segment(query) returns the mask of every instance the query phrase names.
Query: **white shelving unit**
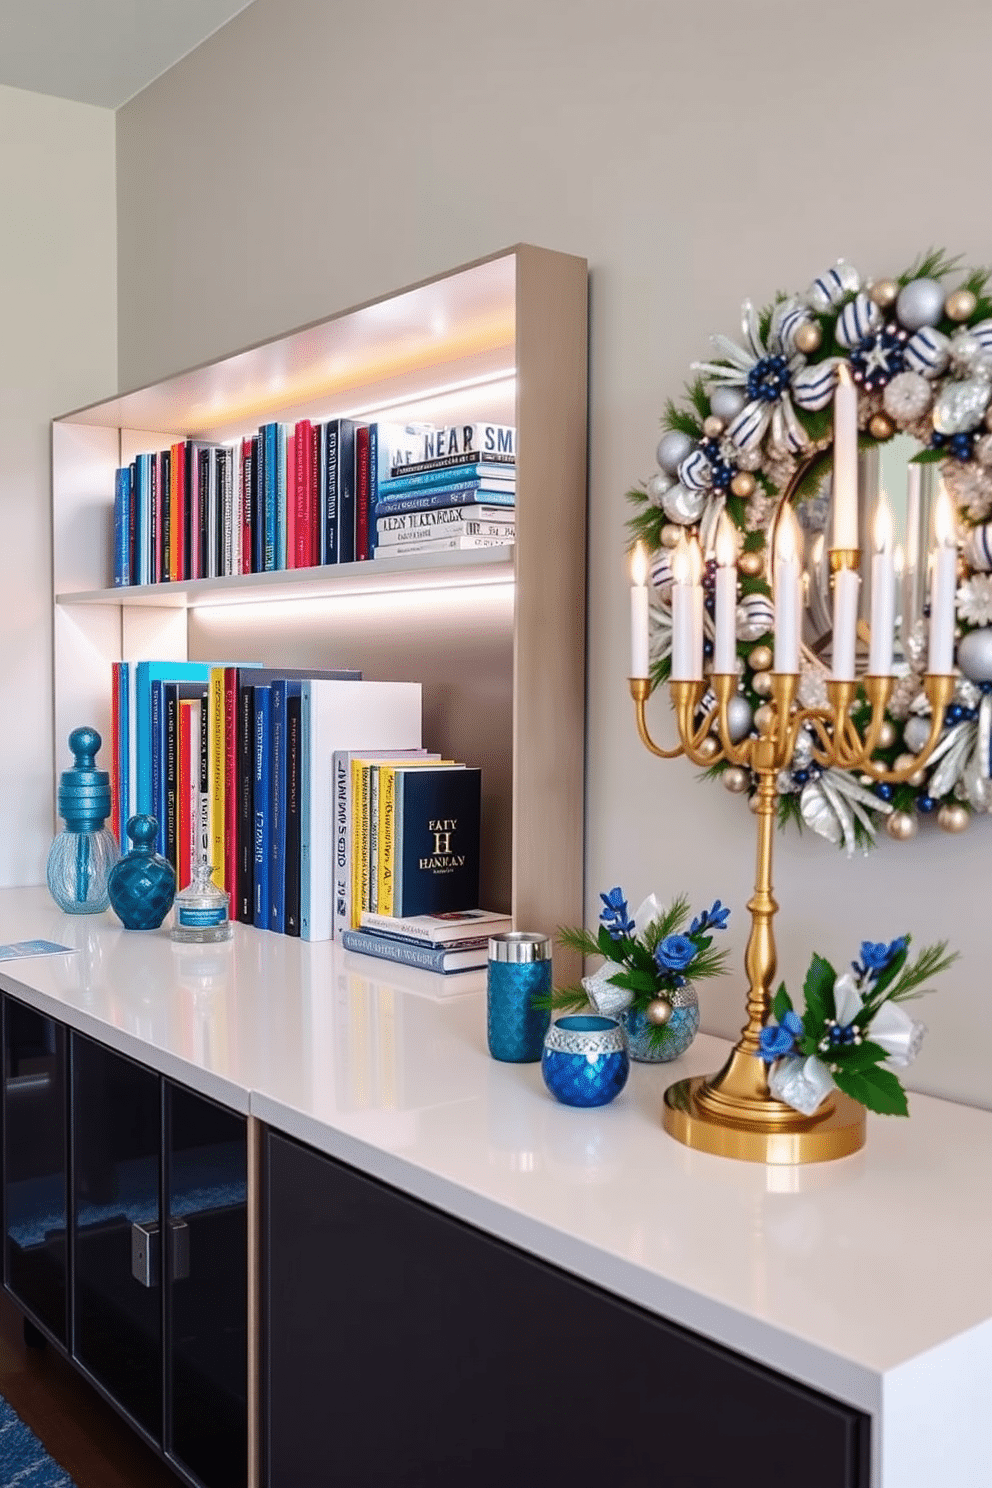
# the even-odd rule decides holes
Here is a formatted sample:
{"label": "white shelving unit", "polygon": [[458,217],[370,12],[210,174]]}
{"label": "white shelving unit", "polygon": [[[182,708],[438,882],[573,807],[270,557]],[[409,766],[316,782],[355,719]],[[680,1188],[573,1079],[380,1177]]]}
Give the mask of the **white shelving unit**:
{"label": "white shelving unit", "polygon": [[[422,681],[424,692],[424,739],[430,746],[483,767],[483,903],[512,911],[518,927],[546,929],[582,920],[587,369],[587,269],[584,259],[521,245],[156,384],[58,418],[53,422],[54,773],[63,767],[67,734],[83,721],[99,727],[109,752],[111,662],[144,658],[264,660],[274,665],[357,666],[369,678]],[[261,421],[340,416],[427,421],[493,420],[517,425],[516,543],[510,548],[217,579],[111,588],[114,472],[136,455],[190,437],[227,441],[254,433]],[[571,977],[578,968],[563,956],[555,971]]]}

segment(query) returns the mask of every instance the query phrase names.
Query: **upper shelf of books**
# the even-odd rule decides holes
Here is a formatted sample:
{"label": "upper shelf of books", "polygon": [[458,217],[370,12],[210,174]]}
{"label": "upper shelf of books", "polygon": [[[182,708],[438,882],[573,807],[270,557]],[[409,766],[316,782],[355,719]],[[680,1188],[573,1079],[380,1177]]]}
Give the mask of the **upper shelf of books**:
{"label": "upper shelf of books", "polygon": [[516,302],[516,253],[511,251],[335,315],[210,364],[65,415],[58,422],[219,440],[236,437],[269,418],[360,417],[414,400],[446,396],[513,375],[515,368]]}

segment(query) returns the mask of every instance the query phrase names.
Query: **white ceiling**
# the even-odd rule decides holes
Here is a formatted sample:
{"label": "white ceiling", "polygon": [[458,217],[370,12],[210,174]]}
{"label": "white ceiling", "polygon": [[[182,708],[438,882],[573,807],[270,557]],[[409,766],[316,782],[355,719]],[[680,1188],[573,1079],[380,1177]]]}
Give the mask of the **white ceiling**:
{"label": "white ceiling", "polygon": [[0,0],[0,84],[110,108],[117,108],[180,60],[252,1],[248,0]]}

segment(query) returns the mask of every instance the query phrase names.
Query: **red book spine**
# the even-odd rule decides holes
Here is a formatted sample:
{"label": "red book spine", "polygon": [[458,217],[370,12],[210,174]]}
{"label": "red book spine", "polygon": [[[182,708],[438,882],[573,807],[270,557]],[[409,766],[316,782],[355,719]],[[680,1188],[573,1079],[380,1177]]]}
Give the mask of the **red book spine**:
{"label": "red book spine", "polygon": [[286,487],[285,491],[286,507],[285,513],[286,531],[286,567],[291,569],[296,567],[297,521],[296,482],[296,443],[295,430],[292,434],[287,431],[286,438]]}
{"label": "red book spine", "polygon": [[310,488],[311,473],[310,442],[312,435],[312,426],[309,420],[301,420],[295,426],[295,470],[296,540],[293,567],[304,568],[310,566],[311,548],[311,511]]}
{"label": "red book spine", "polygon": [[237,741],[237,712],[238,668],[227,666],[224,670],[224,717],[225,785],[224,803],[225,881],[233,904],[233,897],[238,880],[237,841],[238,816]]}
{"label": "red book spine", "polygon": [[188,886],[192,879],[193,841],[195,826],[195,814],[193,810],[193,792],[191,764],[193,750],[192,737],[192,701],[181,699],[179,703],[179,734],[177,776],[177,800],[178,812],[177,835],[177,867],[178,887],[182,889]]}
{"label": "red book spine", "polygon": [[322,518],[323,504],[321,488],[321,459],[322,425],[310,428],[310,458],[311,478],[310,493],[311,547],[310,562],[312,566],[320,566],[322,558]]}
{"label": "red book spine", "polygon": [[369,431],[367,426],[357,426],[356,431],[356,504],[355,527],[355,560],[359,561],[368,558],[370,484],[369,443]]}

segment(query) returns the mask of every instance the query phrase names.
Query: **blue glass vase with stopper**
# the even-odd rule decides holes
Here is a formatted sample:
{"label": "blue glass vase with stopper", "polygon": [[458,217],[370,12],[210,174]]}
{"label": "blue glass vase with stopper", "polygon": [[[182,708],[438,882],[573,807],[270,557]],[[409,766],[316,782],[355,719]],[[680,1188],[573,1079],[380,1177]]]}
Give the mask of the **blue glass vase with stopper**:
{"label": "blue glass vase with stopper", "polygon": [[57,810],[65,825],[52,842],[47,863],[47,884],[55,901],[66,913],[98,913],[107,909],[109,902],[109,875],[119,856],[117,840],[104,823],[111,810],[109,773],[96,768],[95,757],[102,743],[100,733],[92,727],[79,727],[70,734],[68,742],[74,758],[73,766],[61,774],[57,796]]}
{"label": "blue glass vase with stopper", "polygon": [[159,825],[154,815],[140,814],[128,819],[126,831],[133,847],[112,869],[109,879],[109,894],[111,906],[127,929],[157,929],[172,906],[176,890],[175,874],[170,862],[154,850]]}

